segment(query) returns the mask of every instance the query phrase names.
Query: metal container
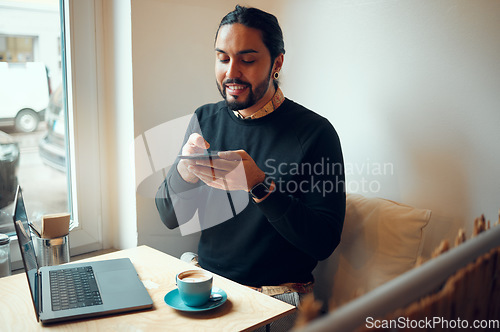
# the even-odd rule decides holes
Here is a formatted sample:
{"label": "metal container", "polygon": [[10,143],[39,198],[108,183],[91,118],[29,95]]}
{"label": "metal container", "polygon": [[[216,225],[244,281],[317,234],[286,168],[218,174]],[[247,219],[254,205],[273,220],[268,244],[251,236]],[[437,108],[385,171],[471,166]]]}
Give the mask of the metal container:
{"label": "metal container", "polygon": [[8,276],[11,275],[10,249],[10,239],[7,235],[3,234],[0,234],[0,277]]}
{"label": "metal container", "polygon": [[37,257],[37,261],[40,267],[43,266],[52,266],[70,262],[69,245],[69,235],[57,238],[48,239],[39,237],[35,234],[32,233],[32,237],[34,245],[35,252]]}

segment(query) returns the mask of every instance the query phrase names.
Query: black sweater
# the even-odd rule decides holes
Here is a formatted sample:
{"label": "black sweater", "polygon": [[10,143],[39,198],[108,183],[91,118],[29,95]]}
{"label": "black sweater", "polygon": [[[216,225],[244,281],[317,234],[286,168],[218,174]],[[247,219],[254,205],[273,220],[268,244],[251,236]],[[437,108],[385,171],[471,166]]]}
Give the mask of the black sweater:
{"label": "black sweater", "polygon": [[180,176],[174,164],[156,195],[156,204],[162,220],[168,228],[172,229],[190,220],[197,210],[202,230],[198,251],[200,264],[203,268],[243,284],[254,286],[276,285],[287,282],[306,282],[314,280],[311,273],[319,260],[325,259],[333,252],[340,240],[345,211],[344,173],[342,152],[338,135],[328,120],[286,98],[282,105],[269,115],[255,120],[238,119],[226,106],[224,102],[202,106],[196,112],[186,133],[185,142],[192,132],[198,132],[209,142],[211,150],[245,150],[276,185],[276,190],[263,201],[257,205],[244,190],[227,192],[211,188],[200,181],[196,184],[187,183]]}

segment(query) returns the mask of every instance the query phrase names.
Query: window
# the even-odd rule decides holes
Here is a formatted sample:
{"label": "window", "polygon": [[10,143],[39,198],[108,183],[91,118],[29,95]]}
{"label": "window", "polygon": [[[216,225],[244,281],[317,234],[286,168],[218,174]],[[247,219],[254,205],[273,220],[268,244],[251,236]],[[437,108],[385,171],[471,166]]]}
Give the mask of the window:
{"label": "window", "polygon": [[1,6],[0,15],[0,71],[1,90],[0,107],[0,117],[2,121],[3,150],[0,167],[2,187],[1,199],[2,217],[0,221],[0,233],[14,234],[12,222],[10,215],[13,207],[9,205],[13,200],[17,183],[22,186],[28,202],[31,221],[38,222],[43,214],[69,211],[67,173],[64,167],[54,168],[55,163],[48,163],[47,157],[59,150],[63,161],[65,157],[65,131],[60,132],[60,147],[53,144],[53,126],[46,121],[46,115],[50,115],[57,110],[61,116],[60,126],[64,127],[64,114],[61,110],[60,93],[54,94],[52,90],[53,85],[61,91],[62,73],[60,65],[61,60],[60,43],[61,29],[58,0],[47,1],[44,6],[30,4],[24,1],[11,2]]}
{"label": "window", "polygon": [[[51,94],[51,100],[44,117],[34,132],[39,134],[30,140],[53,146],[46,148],[53,155],[43,155],[43,148],[37,153],[44,162],[44,167],[50,170],[50,182],[43,184],[35,184],[40,168],[27,169],[28,178],[21,176],[23,171],[20,167],[18,178],[25,194],[26,205],[32,221],[44,214],[66,211],[71,211],[74,229],[70,232],[71,255],[102,249],[102,232],[103,206],[101,198],[101,167],[100,153],[102,138],[99,134],[100,113],[101,109],[98,68],[101,64],[99,55],[102,30],[96,17],[101,12],[95,5],[101,1],[91,0],[47,0],[39,4],[25,3],[21,1],[10,2],[6,5],[0,5],[0,18],[1,22],[8,11],[19,10],[27,12],[33,25],[33,15],[46,17],[51,13],[56,12],[55,18],[59,33],[51,37],[55,58],[50,60],[47,70],[50,86],[54,88]],[[30,35],[33,45],[31,53],[35,63],[42,57],[45,39],[37,36],[36,31]],[[11,243],[13,268],[21,268],[17,243]],[[6,24],[0,28],[0,34],[18,37],[22,34],[1,30],[6,25],[12,30],[14,25]],[[21,144],[20,150],[22,163],[27,161]],[[63,187],[64,192],[59,191],[57,195],[52,192],[57,187]],[[28,189],[30,185],[34,187],[31,195]],[[54,207],[49,207],[53,203],[58,205]],[[61,76],[56,78],[58,70]],[[7,213],[3,208],[3,216]],[[42,198],[48,200],[43,203]]]}

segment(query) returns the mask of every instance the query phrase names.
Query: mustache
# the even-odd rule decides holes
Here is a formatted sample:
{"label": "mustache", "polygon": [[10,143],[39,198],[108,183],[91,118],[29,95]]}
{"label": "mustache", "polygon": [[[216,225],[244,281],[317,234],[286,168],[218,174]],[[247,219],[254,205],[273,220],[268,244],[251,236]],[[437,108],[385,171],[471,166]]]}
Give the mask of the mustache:
{"label": "mustache", "polygon": [[251,85],[249,83],[236,78],[232,78],[234,79],[225,79],[227,80],[223,81],[223,85],[230,84],[237,84],[249,86]]}

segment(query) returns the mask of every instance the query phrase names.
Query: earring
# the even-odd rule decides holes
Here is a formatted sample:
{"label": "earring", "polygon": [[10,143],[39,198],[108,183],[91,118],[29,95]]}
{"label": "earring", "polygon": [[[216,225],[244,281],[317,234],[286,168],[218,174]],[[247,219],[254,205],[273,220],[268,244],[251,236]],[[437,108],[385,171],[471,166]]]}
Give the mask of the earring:
{"label": "earring", "polygon": [[274,71],[273,77],[276,81],[278,79],[280,75],[278,71],[276,71],[275,73]]}

